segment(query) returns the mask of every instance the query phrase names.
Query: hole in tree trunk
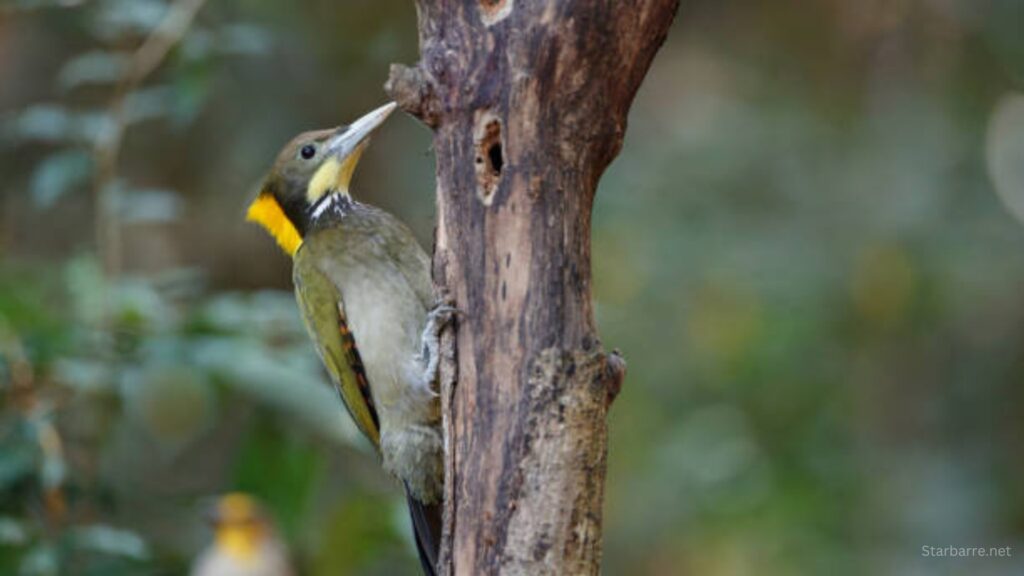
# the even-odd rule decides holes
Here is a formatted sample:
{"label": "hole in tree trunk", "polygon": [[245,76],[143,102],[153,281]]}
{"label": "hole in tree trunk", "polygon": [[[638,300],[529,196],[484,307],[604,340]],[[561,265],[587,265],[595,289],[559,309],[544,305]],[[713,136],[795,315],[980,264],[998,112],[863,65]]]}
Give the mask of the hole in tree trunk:
{"label": "hole in tree trunk", "polygon": [[482,21],[488,26],[490,26],[502,20],[510,14],[513,6],[514,0],[479,0]]}
{"label": "hole in tree trunk", "polygon": [[478,187],[477,191],[479,199],[486,205],[490,205],[499,186],[505,161],[503,155],[501,122],[489,112],[477,120],[475,165]]}
{"label": "hole in tree trunk", "polygon": [[490,167],[496,174],[500,175],[503,163],[502,152],[500,143],[494,143],[488,150],[488,157],[490,161]]}

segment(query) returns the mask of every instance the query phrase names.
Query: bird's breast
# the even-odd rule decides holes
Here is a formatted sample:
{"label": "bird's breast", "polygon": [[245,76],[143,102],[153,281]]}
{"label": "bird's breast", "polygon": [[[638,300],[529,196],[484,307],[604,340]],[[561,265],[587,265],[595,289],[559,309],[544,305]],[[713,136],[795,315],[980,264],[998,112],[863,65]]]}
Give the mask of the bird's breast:
{"label": "bird's breast", "polygon": [[420,335],[425,324],[426,310],[396,263],[389,258],[384,250],[377,251],[371,248],[355,253],[339,254],[323,259],[320,267],[335,284],[341,295],[347,320],[365,369],[382,425],[387,426],[389,420],[404,418],[403,411],[417,410],[421,399],[430,394],[430,384],[422,380],[422,368],[417,358],[420,342]]}

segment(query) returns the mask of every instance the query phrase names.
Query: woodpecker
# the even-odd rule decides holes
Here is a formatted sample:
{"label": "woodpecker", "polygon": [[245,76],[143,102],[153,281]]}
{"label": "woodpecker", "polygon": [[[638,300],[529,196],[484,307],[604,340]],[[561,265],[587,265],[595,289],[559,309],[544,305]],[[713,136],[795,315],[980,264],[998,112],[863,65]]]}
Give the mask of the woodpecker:
{"label": "woodpecker", "polygon": [[283,147],[247,212],[247,219],[261,225],[293,260],[293,286],[300,311],[318,353],[354,422],[379,452],[384,469],[404,483],[420,559],[426,574],[435,574],[440,532],[440,504],[444,479],[437,384],[439,331],[451,320],[455,309],[436,300],[430,277],[430,260],[407,226],[386,211],[354,199],[349,190],[352,176],[371,136],[397,107],[393,102],[375,109],[349,125],[299,134]]}

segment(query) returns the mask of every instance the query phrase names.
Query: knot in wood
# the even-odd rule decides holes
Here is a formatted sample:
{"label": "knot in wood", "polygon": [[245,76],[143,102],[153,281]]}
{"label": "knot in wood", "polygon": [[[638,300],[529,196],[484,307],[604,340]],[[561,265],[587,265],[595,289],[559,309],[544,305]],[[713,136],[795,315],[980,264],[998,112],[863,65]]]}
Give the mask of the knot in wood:
{"label": "knot in wood", "polygon": [[404,110],[415,117],[431,128],[436,128],[440,120],[439,106],[433,79],[430,74],[424,71],[420,66],[410,67],[400,64],[392,64],[390,68],[389,77],[384,86],[385,92]]}

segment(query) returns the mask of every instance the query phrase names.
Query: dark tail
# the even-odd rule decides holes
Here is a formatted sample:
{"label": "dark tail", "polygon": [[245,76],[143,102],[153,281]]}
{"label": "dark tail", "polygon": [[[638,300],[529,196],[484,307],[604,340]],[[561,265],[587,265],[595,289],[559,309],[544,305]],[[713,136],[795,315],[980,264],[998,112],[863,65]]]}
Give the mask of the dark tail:
{"label": "dark tail", "polygon": [[441,503],[427,505],[416,499],[406,490],[407,500],[417,548],[421,565],[426,576],[436,576],[437,572],[436,568],[441,536],[442,512]]}

